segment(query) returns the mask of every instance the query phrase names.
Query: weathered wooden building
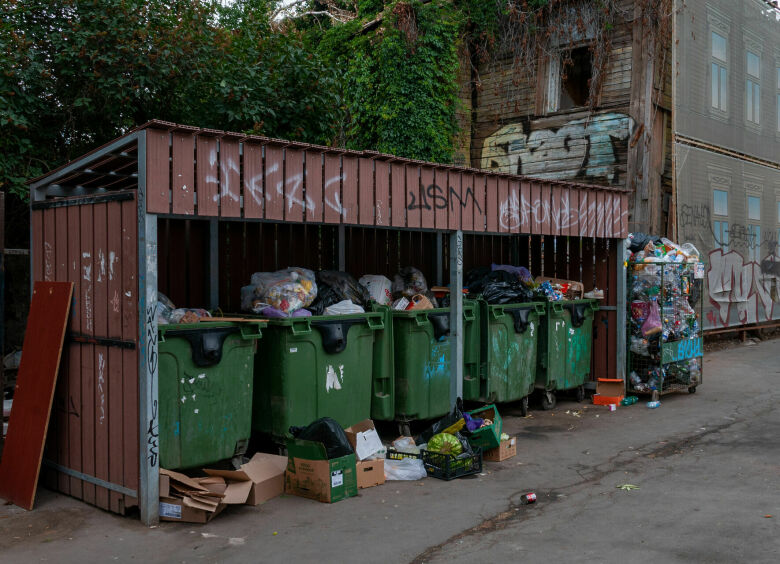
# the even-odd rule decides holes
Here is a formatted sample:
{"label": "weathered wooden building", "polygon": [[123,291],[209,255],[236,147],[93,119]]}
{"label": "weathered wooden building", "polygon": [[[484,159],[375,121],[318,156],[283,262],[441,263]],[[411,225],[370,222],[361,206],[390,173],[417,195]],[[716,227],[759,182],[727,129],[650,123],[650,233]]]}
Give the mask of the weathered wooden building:
{"label": "weathered wooden building", "polygon": [[[552,180],[575,180],[632,189],[629,225],[631,229],[663,234],[671,233],[670,211],[673,215],[671,143],[671,3],[640,0],[614,0],[604,3],[574,1],[554,4],[542,26],[531,31],[518,21],[504,24],[497,53],[485,60],[472,48],[464,55],[461,100],[465,110],[460,112],[461,127],[470,134],[460,137],[457,159],[479,168]],[[518,201],[505,218],[509,225],[538,205],[534,202]]]}

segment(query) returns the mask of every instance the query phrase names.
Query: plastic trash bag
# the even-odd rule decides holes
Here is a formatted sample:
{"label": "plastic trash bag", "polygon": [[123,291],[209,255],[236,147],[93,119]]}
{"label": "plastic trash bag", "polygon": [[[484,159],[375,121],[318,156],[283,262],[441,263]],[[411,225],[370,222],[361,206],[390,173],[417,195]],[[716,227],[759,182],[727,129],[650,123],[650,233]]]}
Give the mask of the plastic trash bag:
{"label": "plastic trash bag", "polygon": [[416,445],[414,439],[411,437],[407,437],[403,436],[393,441],[392,445],[395,450],[400,453],[415,454],[420,454],[420,448]]}
{"label": "plastic trash bag", "polygon": [[650,243],[655,244],[660,242],[660,238],[656,236],[651,236],[641,232],[629,233],[628,238],[630,242],[628,247],[631,252],[635,253],[644,249]]}
{"label": "plastic trash bag", "polygon": [[342,427],[333,418],[325,417],[315,421],[306,427],[300,427],[290,426],[289,431],[294,438],[319,442],[325,446],[328,460],[348,455],[353,454],[353,450]]}
{"label": "plastic trash bag", "polygon": [[[465,425],[465,421],[463,417],[463,406],[462,399],[458,398],[452,412],[440,419],[424,431],[414,438],[415,444],[420,445],[427,442],[435,435],[460,424],[461,428]],[[453,432],[458,430],[456,427]]]}
{"label": "plastic trash bag", "polygon": [[469,293],[473,295],[477,294],[481,294],[485,301],[491,305],[527,302],[533,300],[533,291],[517,278],[516,275],[504,270],[496,270],[490,272],[479,281],[469,286]]}
{"label": "plastic trash bag", "polygon": [[[317,296],[317,286],[313,272],[307,269],[295,267],[273,272],[262,272],[254,273],[251,278],[251,285],[254,289],[249,293],[242,290],[242,308],[247,305],[246,311],[258,312],[268,305],[286,313],[291,313],[299,309],[309,306]],[[266,305],[259,307],[260,302]]]}
{"label": "plastic trash bag", "polygon": [[642,335],[646,338],[661,333],[663,329],[661,321],[659,308],[657,300],[655,299],[651,301],[647,316],[647,317],[641,327]]}
{"label": "plastic trash bag", "polygon": [[392,300],[392,283],[387,277],[380,275],[364,275],[359,279],[359,283],[367,289],[371,299],[381,305],[388,305]]}
{"label": "plastic trash bag", "polygon": [[384,471],[386,480],[400,480],[413,481],[428,477],[422,460],[417,458],[403,458],[401,459],[386,459],[384,462]]}
{"label": "plastic trash bag", "polygon": [[325,315],[326,308],[343,301],[347,300],[364,308],[370,304],[370,295],[367,289],[359,283],[349,274],[344,272],[324,270],[317,273],[318,295],[316,300],[311,305],[310,309],[314,315]]}
{"label": "plastic trash bag", "polygon": [[428,290],[427,282],[422,272],[414,267],[407,266],[403,268],[394,276],[392,284],[392,294],[395,299],[402,296],[410,298],[417,294],[427,294]]}
{"label": "plastic trash bag", "polygon": [[345,300],[329,306],[324,310],[324,315],[342,315],[358,313],[363,313],[365,312],[364,308],[351,302],[350,300]]}
{"label": "plastic trash bag", "polygon": [[158,292],[156,315],[158,325],[171,323],[171,318],[172,312],[176,309],[174,304],[167,296],[160,292]]}
{"label": "plastic trash bag", "polygon": [[492,271],[501,270],[509,272],[513,274],[522,282],[527,285],[532,285],[534,281],[533,277],[528,269],[524,267],[520,267],[509,265],[503,265],[491,264]]}

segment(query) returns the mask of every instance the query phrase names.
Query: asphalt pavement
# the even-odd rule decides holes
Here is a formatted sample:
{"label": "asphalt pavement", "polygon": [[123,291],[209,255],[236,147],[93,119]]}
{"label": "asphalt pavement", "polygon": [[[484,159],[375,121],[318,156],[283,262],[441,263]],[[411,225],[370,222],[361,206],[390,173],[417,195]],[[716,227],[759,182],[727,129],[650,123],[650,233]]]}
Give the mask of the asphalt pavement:
{"label": "asphalt pavement", "polygon": [[[500,463],[486,463],[482,475],[446,482],[430,478],[416,482],[394,482],[360,491],[360,496],[329,505],[286,495],[257,507],[231,507],[207,525],[164,523],[150,530],[133,518],[116,516],[42,488],[34,512],[0,504],[0,562],[104,562],[109,561],[180,562],[472,562],[476,561],[583,562],[780,562],[780,409],[780,339],[736,346],[705,355],[703,382],[694,395],[664,396],[660,408],[648,409],[643,402],[611,412],[603,407],[562,399],[553,411],[532,410],[530,418],[519,417],[519,406],[501,406],[507,432],[518,437],[518,456]],[[521,505],[521,495],[535,491],[539,500],[533,505]]]}

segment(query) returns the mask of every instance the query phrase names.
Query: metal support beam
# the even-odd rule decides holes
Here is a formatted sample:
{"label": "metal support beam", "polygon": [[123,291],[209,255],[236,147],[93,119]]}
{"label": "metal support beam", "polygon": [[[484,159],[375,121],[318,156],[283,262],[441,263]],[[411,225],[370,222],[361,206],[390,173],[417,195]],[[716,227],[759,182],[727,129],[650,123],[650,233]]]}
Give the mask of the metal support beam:
{"label": "metal support beam", "polygon": [[209,261],[208,279],[209,307],[212,310],[216,310],[219,305],[219,226],[218,219],[213,218],[209,220],[209,249],[208,253]]}
{"label": "metal support beam", "polygon": [[615,333],[616,335],[616,377],[626,380],[626,349],[627,345],[626,336],[626,325],[627,321],[626,314],[627,281],[625,240],[618,239],[614,242],[618,245],[616,255],[617,284],[616,293],[616,317],[617,325]]}
{"label": "metal support beam", "polygon": [[346,269],[346,240],[345,227],[342,223],[338,227],[338,235],[337,239],[338,251],[338,270],[344,272]]}
{"label": "metal support beam", "polygon": [[450,392],[451,407],[455,405],[457,398],[462,397],[463,393],[463,274],[463,231],[455,231],[450,234],[449,246],[450,252],[450,356],[451,383]]}
{"label": "metal support beam", "polygon": [[142,522],[148,526],[156,525],[159,521],[159,431],[158,408],[158,330],[156,318],[157,306],[157,275],[158,261],[157,216],[146,213],[146,135],[139,138],[138,231],[138,253],[139,277],[138,284],[139,318],[139,462],[140,467],[138,500]]}

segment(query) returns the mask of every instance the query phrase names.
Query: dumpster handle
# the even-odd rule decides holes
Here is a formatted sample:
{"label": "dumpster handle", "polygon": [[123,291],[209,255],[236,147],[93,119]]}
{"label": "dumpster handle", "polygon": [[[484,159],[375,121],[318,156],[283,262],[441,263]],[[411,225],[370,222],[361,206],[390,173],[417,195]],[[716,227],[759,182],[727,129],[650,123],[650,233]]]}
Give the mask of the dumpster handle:
{"label": "dumpster handle", "polygon": [[241,337],[246,340],[256,340],[262,337],[261,323],[252,323],[250,324],[241,324],[240,329]]}
{"label": "dumpster handle", "polygon": [[476,318],[474,312],[476,309],[476,307],[464,307],[464,320],[467,321],[474,321]]}
{"label": "dumpster handle", "polygon": [[563,306],[559,303],[552,303],[551,306],[552,306],[552,310],[556,313],[562,313],[563,311]]}
{"label": "dumpster handle", "polygon": [[292,319],[292,323],[291,328],[293,335],[297,336],[311,333],[311,327],[310,320],[306,317]]}
{"label": "dumpster handle", "polygon": [[590,302],[590,306],[592,311],[598,311],[600,308],[597,302],[597,301],[593,300],[595,301]]}
{"label": "dumpster handle", "polygon": [[490,313],[493,319],[497,320],[503,317],[506,313],[504,310],[503,306],[495,306],[490,308]]}
{"label": "dumpster handle", "polygon": [[545,309],[544,305],[538,303],[536,304],[535,305],[536,313],[541,315],[545,314]]}
{"label": "dumpster handle", "polygon": [[368,325],[371,330],[380,330],[385,328],[384,322],[382,318],[382,315],[378,316],[372,316],[370,315],[366,317],[366,321]]}

